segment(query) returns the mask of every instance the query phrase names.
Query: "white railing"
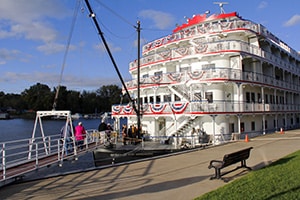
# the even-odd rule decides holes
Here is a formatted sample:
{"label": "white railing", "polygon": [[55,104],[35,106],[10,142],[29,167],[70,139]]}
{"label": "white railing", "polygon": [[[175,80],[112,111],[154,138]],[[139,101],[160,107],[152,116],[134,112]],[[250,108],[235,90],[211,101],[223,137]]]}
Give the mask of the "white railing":
{"label": "white railing", "polygon": [[[214,100],[213,102],[209,102],[206,100],[201,101],[181,102],[177,101],[171,102],[149,103],[143,105],[143,117],[159,115],[162,116],[172,116],[178,118],[183,115],[197,115],[215,113],[231,113],[254,112],[262,112],[295,111],[300,111],[300,104],[264,104],[256,102],[249,103],[242,101],[234,101]],[[135,113],[130,105],[126,104],[127,105],[115,105],[112,110],[116,110],[114,107],[118,107],[118,112],[113,112],[113,116],[135,116]],[[126,112],[130,109],[130,112]]]}
{"label": "white railing", "polygon": [[[80,153],[98,146],[103,144],[100,139],[100,135],[97,130],[87,130],[86,138],[83,146],[78,146],[75,142],[75,147],[72,152],[67,155],[64,151],[63,144],[63,138],[60,137],[60,135],[53,135],[45,137],[37,137],[33,139],[24,139],[4,142],[0,144],[0,155],[1,160],[0,167],[0,177],[1,177],[0,181],[19,176],[23,174],[41,167],[57,162],[61,165],[64,159],[69,156],[76,156]],[[13,168],[17,168],[18,166],[22,166],[22,169],[16,169],[11,172],[8,170]],[[42,159],[53,157],[48,161],[42,161]],[[83,151],[79,151],[82,147]],[[75,140],[72,137],[71,140]]]}
{"label": "white railing", "polygon": [[[189,85],[196,81],[204,81],[216,79],[225,81],[230,80],[251,81],[252,83],[265,84],[286,89],[299,90],[300,86],[298,83],[292,83],[288,81],[279,80],[274,78],[269,75],[264,75],[264,74],[247,71],[242,72],[241,70],[228,68],[217,68],[213,69],[208,69],[199,71],[175,73],[167,73],[163,74],[158,77],[154,76],[140,79],[140,84],[146,87],[152,87],[152,85],[159,84],[164,85],[173,84],[177,83],[179,85],[183,83]],[[135,79],[126,83],[126,87],[134,90],[137,86],[137,80]]]}

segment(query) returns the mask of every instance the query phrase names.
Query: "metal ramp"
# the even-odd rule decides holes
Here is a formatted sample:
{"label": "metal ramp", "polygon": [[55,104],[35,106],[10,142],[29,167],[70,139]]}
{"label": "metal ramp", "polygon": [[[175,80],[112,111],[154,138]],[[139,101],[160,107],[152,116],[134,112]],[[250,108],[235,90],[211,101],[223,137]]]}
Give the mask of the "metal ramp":
{"label": "metal ramp", "polygon": [[[66,155],[64,148],[65,138],[61,138],[61,134],[46,136],[44,132],[42,118],[45,117],[64,117],[66,121],[65,126],[72,125],[71,111],[52,111],[37,111],[37,113],[31,138],[0,143],[0,158],[2,162],[0,164],[0,186],[7,184],[21,178],[27,173],[52,164],[57,164],[62,167],[64,159],[71,159],[77,160],[80,154],[82,154],[88,151],[92,151],[103,145],[100,140],[100,133],[96,130],[87,130],[85,142],[82,149],[76,146],[73,129],[72,130],[72,137],[73,151]],[[38,128],[40,128],[41,137],[38,134]]]}

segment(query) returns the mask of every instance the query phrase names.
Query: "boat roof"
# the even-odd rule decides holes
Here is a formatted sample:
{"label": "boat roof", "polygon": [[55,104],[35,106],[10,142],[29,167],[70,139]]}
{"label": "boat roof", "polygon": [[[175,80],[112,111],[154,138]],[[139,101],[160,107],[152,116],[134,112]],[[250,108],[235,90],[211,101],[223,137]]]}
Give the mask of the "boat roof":
{"label": "boat roof", "polygon": [[187,23],[180,25],[182,26],[177,26],[173,31],[173,33],[175,33],[184,29],[191,26],[205,22],[212,21],[218,19],[223,19],[232,17],[236,17],[240,18],[240,16],[236,13],[238,12],[230,12],[232,13],[227,13],[215,14],[208,16],[206,15],[208,14],[201,14],[195,15],[191,18],[189,18],[187,19]]}

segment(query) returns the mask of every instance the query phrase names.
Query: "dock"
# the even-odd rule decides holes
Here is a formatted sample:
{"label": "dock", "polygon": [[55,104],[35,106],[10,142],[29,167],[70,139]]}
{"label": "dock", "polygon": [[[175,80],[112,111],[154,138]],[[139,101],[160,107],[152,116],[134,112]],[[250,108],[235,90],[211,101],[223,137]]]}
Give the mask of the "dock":
{"label": "dock", "polygon": [[227,181],[217,180],[209,180],[214,173],[213,169],[208,169],[209,161],[213,159],[221,159],[224,154],[248,147],[253,147],[250,157],[247,161],[247,165],[254,170],[258,170],[263,167],[268,165],[281,158],[300,149],[300,130],[294,130],[292,131],[287,131],[283,134],[277,133],[269,134],[254,138],[250,138],[246,143],[244,140],[230,142],[223,145],[213,146],[202,149],[196,149],[173,155],[163,156],[135,162],[122,164],[117,164],[111,167],[92,167],[86,170],[82,169],[78,171],[41,179],[21,182],[0,188],[0,195],[2,199],[43,199],[47,200],[58,199],[99,199],[103,200],[108,199],[130,200],[145,199],[149,200],[166,199],[171,199],[190,200],[216,189],[235,180],[249,172],[243,169],[228,174],[224,176]]}

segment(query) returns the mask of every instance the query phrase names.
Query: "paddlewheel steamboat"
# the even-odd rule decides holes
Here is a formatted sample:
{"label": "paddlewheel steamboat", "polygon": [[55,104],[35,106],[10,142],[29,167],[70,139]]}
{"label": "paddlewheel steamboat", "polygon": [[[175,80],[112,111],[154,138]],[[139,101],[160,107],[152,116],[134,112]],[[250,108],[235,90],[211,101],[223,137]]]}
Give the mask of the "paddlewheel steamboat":
{"label": "paddlewheel steamboat", "polygon": [[[155,138],[176,136],[182,138],[191,137],[195,128],[197,134],[207,134],[211,143],[219,143],[230,139],[235,135],[241,137],[253,137],[258,135],[281,130],[299,128],[300,122],[299,118],[300,110],[300,57],[298,53],[260,24],[244,19],[236,12],[227,13],[222,12],[218,14],[199,14],[187,19],[187,22],[175,28],[172,33],[168,35],[143,45],[139,66],[137,60],[130,63],[129,70],[132,76],[132,80],[126,83],[127,88],[133,99],[137,99],[138,90],[140,90],[141,129],[143,134]],[[137,123],[137,116],[132,104],[112,105],[112,116],[117,120],[124,117],[128,118],[128,125]],[[138,80],[138,70],[140,70],[140,76]]]}

